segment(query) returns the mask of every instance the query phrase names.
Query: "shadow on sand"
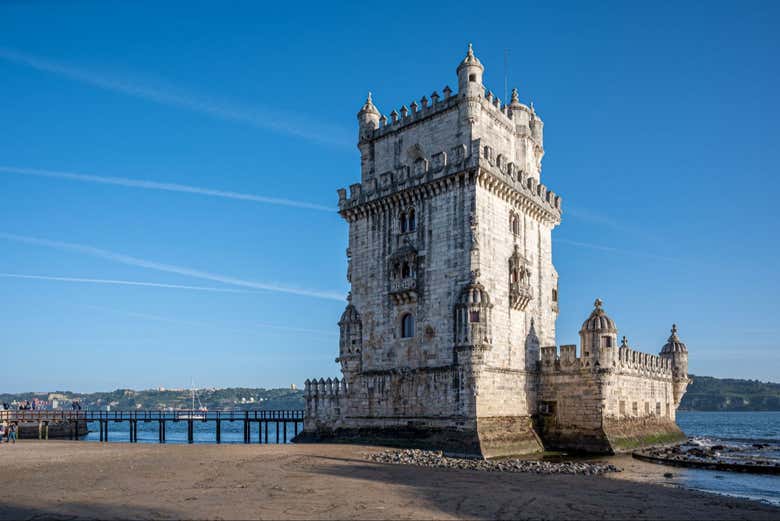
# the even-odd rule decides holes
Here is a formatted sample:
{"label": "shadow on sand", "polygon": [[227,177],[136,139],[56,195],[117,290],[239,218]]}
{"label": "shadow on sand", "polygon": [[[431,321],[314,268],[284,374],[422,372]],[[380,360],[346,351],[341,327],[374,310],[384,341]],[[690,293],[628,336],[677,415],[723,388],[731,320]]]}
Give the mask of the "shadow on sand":
{"label": "shadow on sand", "polygon": [[137,519],[181,519],[184,514],[164,510],[139,507],[128,504],[108,505],[93,503],[76,503],[63,501],[57,506],[48,505],[38,507],[26,505],[16,505],[3,500],[0,504],[0,520],[47,520],[60,521],[83,520],[114,520]]}

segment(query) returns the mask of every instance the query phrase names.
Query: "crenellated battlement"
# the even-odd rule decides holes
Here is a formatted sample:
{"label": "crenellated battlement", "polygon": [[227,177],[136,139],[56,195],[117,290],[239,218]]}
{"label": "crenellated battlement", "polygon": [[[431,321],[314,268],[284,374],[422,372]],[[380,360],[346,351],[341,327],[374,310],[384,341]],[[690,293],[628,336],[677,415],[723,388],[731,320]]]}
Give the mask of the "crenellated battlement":
{"label": "crenellated battlement", "polygon": [[460,145],[433,153],[429,160],[421,158],[412,166],[403,165],[396,169],[382,173],[362,183],[355,183],[349,186],[349,193],[343,188],[337,190],[339,211],[346,217],[353,209],[364,204],[381,200],[389,196],[402,197],[404,192],[423,186],[427,190],[430,184],[470,169],[476,169],[480,183],[505,199],[514,201],[517,206],[539,214],[543,218],[558,223],[562,212],[562,197],[553,191],[500,154],[496,155],[491,145],[483,145],[482,139],[476,139],[471,142],[469,147]]}
{"label": "crenellated battlement", "polygon": [[[456,107],[460,103],[468,102],[468,98],[463,93],[453,94],[449,86],[444,86],[442,98],[436,90],[428,97],[424,96],[418,101],[412,101],[409,106],[403,105],[399,108],[391,110],[388,115],[380,114],[377,127],[364,134],[363,138],[367,140],[376,140],[395,132],[403,130],[409,126]],[[529,136],[538,140],[541,147],[541,120],[536,113],[532,104],[530,106],[520,103],[515,88],[512,104],[504,104],[488,90],[480,100],[482,109],[490,115],[499,119],[505,125],[506,129],[515,133],[520,136]]]}
{"label": "crenellated battlement", "polygon": [[420,122],[457,106],[459,99],[448,86],[444,86],[441,97],[436,90],[430,96],[430,100],[425,95],[420,99],[420,103],[413,101],[409,106],[403,105],[398,109],[394,109],[387,115],[380,115],[377,128],[365,135],[365,140],[376,140]]}
{"label": "crenellated battlement", "polygon": [[542,372],[555,372],[578,371],[582,369],[601,369],[612,370],[623,373],[634,373],[669,378],[673,376],[671,360],[655,355],[634,350],[628,347],[610,348],[602,348],[603,353],[600,362],[594,363],[592,357],[579,357],[576,353],[577,349],[576,345],[561,345],[559,354],[557,346],[547,346],[541,347],[541,359],[539,365]]}
{"label": "crenellated battlement", "polygon": [[325,379],[321,378],[319,379],[305,380],[304,395],[306,402],[306,417],[330,420],[334,420],[340,417],[342,407],[348,402],[349,394],[349,387],[346,379],[331,378]]}

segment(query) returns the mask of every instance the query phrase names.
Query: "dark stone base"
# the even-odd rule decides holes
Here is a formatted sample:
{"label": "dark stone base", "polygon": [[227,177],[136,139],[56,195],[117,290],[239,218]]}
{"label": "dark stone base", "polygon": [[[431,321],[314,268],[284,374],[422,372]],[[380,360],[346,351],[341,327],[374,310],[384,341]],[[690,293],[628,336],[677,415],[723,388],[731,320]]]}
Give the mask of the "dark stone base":
{"label": "dark stone base", "polygon": [[291,440],[296,443],[348,443],[405,448],[414,448],[443,451],[446,455],[482,458],[488,458],[538,453],[542,451],[542,444],[532,427],[530,417],[492,417],[477,419],[477,429],[436,427],[428,425],[417,427],[413,425],[397,426],[330,429],[321,425],[314,430],[306,430]]}
{"label": "dark stone base", "polygon": [[428,427],[422,429],[409,426],[395,426],[389,427],[342,428],[330,429],[320,428],[315,431],[303,431],[292,440],[295,443],[344,443],[433,450],[441,450],[450,455],[474,457],[481,457],[478,438],[474,430],[463,430]]}
{"label": "dark stone base", "polygon": [[542,441],[534,430],[531,418],[527,416],[514,417],[505,416],[503,417],[493,417],[477,418],[477,431],[479,438],[481,454],[484,458],[489,458],[526,455],[543,452]]}
{"label": "dark stone base", "polygon": [[675,422],[668,420],[644,419],[628,419],[618,420],[604,419],[604,430],[614,452],[630,452],[636,449],[665,445],[684,441],[688,439]]}
{"label": "dark stone base", "polygon": [[572,453],[607,454],[630,452],[636,449],[669,444],[685,440],[686,436],[675,423],[669,420],[649,418],[643,419],[605,419],[599,428],[587,428],[576,426],[568,426],[546,425],[542,422],[538,423],[545,449],[552,451],[564,451]]}

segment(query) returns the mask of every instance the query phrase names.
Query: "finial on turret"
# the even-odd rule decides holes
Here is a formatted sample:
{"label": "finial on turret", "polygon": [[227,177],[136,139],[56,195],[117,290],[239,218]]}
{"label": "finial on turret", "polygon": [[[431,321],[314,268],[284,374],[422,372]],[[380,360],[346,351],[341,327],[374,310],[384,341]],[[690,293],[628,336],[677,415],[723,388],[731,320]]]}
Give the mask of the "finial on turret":
{"label": "finial on turret", "polygon": [[511,98],[511,103],[512,105],[516,104],[520,104],[519,98],[518,91],[517,87],[512,89]]}
{"label": "finial on turret", "polygon": [[458,67],[458,71],[464,67],[476,67],[483,71],[484,68],[478,58],[474,55],[473,47],[471,43],[469,43],[467,54]]}
{"label": "finial on turret", "polygon": [[671,342],[680,342],[679,338],[677,333],[678,331],[676,323],[674,325],[673,323],[671,330],[671,334],[668,341]]}
{"label": "finial on turret", "polygon": [[372,99],[372,95],[369,90],[366,100],[364,104],[361,108],[358,114],[359,117],[365,114],[370,114],[378,116],[379,112],[373,103]]}
{"label": "finial on turret", "polygon": [[622,337],[621,346],[619,347],[624,348],[628,348],[629,346],[628,341],[626,336],[624,336]]}
{"label": "finial on turret", "polygon": [[597,309],[601,309],[603,302],[600,298],[597,298],[594,303],[595,308]]}

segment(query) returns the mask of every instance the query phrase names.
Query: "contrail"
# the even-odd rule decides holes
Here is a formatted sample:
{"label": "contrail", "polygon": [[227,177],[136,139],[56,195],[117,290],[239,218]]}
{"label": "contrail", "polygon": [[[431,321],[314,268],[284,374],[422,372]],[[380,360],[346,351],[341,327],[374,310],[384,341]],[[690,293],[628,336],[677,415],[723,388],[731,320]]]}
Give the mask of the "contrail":
{"label": "contrail", "polygon": [[295,288],[274,284],[249,281],[228,276],[172,265],[142,259],[86,245],[43,239],[0,232],[0,238],[13,241],[80,253],[124,264],[170,273],[213,281],[235,286],[245,287],[257,290],[285,293],[331,300],[344,301],[344,295],[337,293]]}
{"label": "contrail", "polygon": [[120,93],[160,104],[189,110],[225,120],[244,123],[259,128],[289,135],[320,143],[343,146],[352,146],[350,140],[346,138],[343,129],[335,128],[315,122],[301,115],[286,114],[256,107],[245,107],[227,102],[201,98],[169,88],[145,85],[99,74],[88,70],[72,67],[64,64],[11,49],[0,47],[0,59],[91,85],[102,89]]}
{"label": "contrail", "polygon": [[[179,324],[190,326],[207,326],[245,333],[251,333],[257,331],[250,328],[238,328],[231,325],[221,324],[200,321],[183,320],[152,314],[121,310],[92,305],[84,305],[89,308],[120,314],[136,318]],[[282,326],[271,324],[256,323],[249,326],[256,326],[260,329],[264,329],[281,330],[291,332],[307,333],[325,336],[334,336],[339,332],[314,329]]]}
{"label": "contrail", "polygon": [[134,286],[150,287],[215,292],[240,293],[259,293],[255,291],[229,288],[221,288],[161,283],[108,279],[101,279],[89,278],[23,274],[9,273],[0,273],[0,277],[7,278],[28,279],[80,283]]}
{"label": "contrail", "polygon": [[632,251],[601,245],[559,238],[554,238],[552,242],[566,244],[574,246],[615,253],[642,257],[674,262],[685,262],[680,259],[641,252]]}
{"label": "contrail", "polygon": [[197,187],[172,183],[163,183],[154,181],[140,180],[118,177],[107,177],[76,173],[70,172],[0,166],[0,172],[23,175],[71,180],[76,181],[115,185],[135,188],[196,194],[200,195],[262,203],[332,212],[336,209],[318,204],[281,198],[277,198]]}

